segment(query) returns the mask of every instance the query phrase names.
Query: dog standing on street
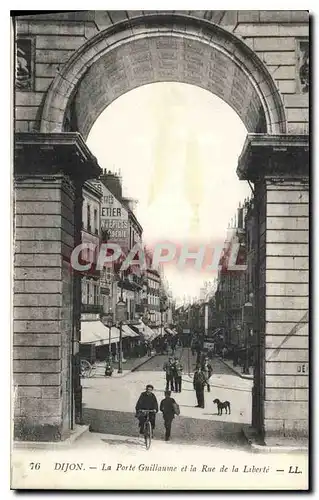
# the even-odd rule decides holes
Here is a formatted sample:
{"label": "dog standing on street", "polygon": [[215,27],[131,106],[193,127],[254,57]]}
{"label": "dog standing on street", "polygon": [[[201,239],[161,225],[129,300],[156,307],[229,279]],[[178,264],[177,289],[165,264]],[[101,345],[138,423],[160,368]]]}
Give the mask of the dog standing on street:
{"label": "dog standing on street", "polygon": [[[216,404],[217,404],[218,411],[218,415],[222,415],[223,409],[225,409],[225,413],[228,414],[226,413],[230,414],[231,412],[230,402],[228,401],[221,402],[219,399],[214,399],[213,403]],[[228,409],[228,413],[227,411]]]}

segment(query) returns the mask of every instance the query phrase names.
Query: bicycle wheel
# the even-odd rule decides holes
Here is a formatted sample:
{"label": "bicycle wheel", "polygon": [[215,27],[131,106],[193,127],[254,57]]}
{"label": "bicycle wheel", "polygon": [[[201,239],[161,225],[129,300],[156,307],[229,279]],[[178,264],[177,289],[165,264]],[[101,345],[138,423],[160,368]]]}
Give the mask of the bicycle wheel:
{"label": "bicycle wheel", "polygon": [[90,363],[86,360],[81,360],[81,376],[85,378],[88,377],[90,377],[92,369],[92,367]]}
{"label": "bicycle wheel", "polygon": [[150,448],[151,444],[152,434],[151,423],[148,421],[147,421],[144,426],[144,435],[145,445],[147,450]]}

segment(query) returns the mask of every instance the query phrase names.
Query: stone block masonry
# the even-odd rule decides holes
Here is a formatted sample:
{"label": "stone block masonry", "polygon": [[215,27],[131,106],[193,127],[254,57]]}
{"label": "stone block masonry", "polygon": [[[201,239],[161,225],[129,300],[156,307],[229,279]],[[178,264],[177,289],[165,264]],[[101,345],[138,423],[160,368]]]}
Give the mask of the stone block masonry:
{"label": "stone block masonry", "polygon": [[253,424],[266,443],[274,437],[298,439],[308,437],[309,383],[309,343],[308,320],[309,298],[309,155],[308,137],[303,136],[261,136],[253,135],[248,136],[239,162],[237,171],[241,179],[249,179],[255,183],[256,218],[256,230],[259,237],[256,241],[257,267],[256,332],[258,340],[253,396]]}
{"label": "stone block masonry", "polygon": [[78,344],[80,337],[80,308],[76,306],[80,299],[79,276],[74,275],[70,262],[70,254],[81,237],[82,189],[84,182],[90,178],[97,178],[101,172],[96,160],[86,146],[79,134],[69,133],[51,134],[15,133],[14,185],[14,259],[13,282],[14,295],[13,302],[13,340],[12,355],[14,405],[14,439],[26,441],[56,441],[65,440],[81,417],[81,386],[77,360]]}
{"label": "stone block masonry", "polygon": [[[266,245],[266,292],[265,363],[265,439],[275,434],[295,437],[308,435],[309,350],[308,335],[308,297],[309,293],[308,276],[309,260],[309,248],[305,237],[308,233],[309,226],[308,185],[304,180],[286,181],[266,181],[267,201],[266,207],[268,235]],[[282,238],[276,240],[276,235],[294,233],[293,242],[282,242]]]}
{"label": "stone block masonry", "polygon": [[[15,115],[17,131],[28,132],[40,130],[42,109],[49,88],[55,78],[76,52],[82,50],[87,42],[93,43],[93,38],[109,28],[109,44],[120,41],[123,33],[111,34],[114,24],[121,22],[129,24],[131,33],[148,37],[151,29],[147,25],[149,16],[156,15],[155,11],[82,11],[84,12],[57,13],[47,16],[42,14],[17,19],[15,24],[17,37],[30,37],[34,43],[34,86],[31,92],[16,91],[16,106]],[[308,134],[309,93],[301,94],[298,82],[299,59],[298,46],[300,40],[306,41],[309,36],[309,11],[293,11],[176,11],[175,15],[188,15],[200,22],[206,19],[218,25],[227,32],[234,34],[255,52],[266,67],[274,80],[282,97],[287,119],[287,132],[291,134]],[[141,58],[143,66],[134,67],[134,45],[131,43],[129,59],[124,53],[127,60],[112,85],[112,78],[107,78],[107,87],[101,100],[101,110],[107,103],[106,94],[115,92],[113,97],[117,97],[122,93],[127,91],[126,79],[132,80],[134,72],[136,79],[136,86],[152,81],[143,80],[143,69],[147,62],[147,53]],[[92,104],[87,110],[86,101],[91,100],[97,89],[101,88],[101,80],[94,84],[90,81],[89,96],[84,96],[77,110],[78,115],[89,116],[92,111]],[[175,12],[166,10],[167,20],[159,20],[157,25],[163,29],[170,27],[173,33],[177,21],[168,17]],[[55,114],[59,115],[59,110],[51,108],[49,121],[60,123]],[[90,127],[83,124],[79,129],[84,137]],[[142,25],[134,23],[134,19],[138,16],[144,17]],[[201,65],[206,68],[207,62],[204,57]],[[155,68],[158,63],[149,65],[150,71]],[[215,78],[222,65],[218,65],[217,74],[214,70]],[[194,79],[194,83],[201,83],[201,79]],[[198,31],[204,37],[205,29]],[[89,61],[83,60],[81,64],[87,65]],[[185,19],[185,35],[188,30]],[[232,105],[236,106],[237,97]],[[62,86],[59,92],[63,95]],[[63,82],[67,87],[70,83]]]}
{"label": "stone block masonry", "polygon": [[58,440],[67,436],[70,429],[70,411],[72,394],[70,384],[72,378],[70,361],[71,357],[72,309],[70,305],[72,301],[72,276],[68,262],[74,239],[73,216],[71,209],[74,202],[73,188],[67,177],[60,175],[53,176],[33,176],[15,180],[15,228],[14,291],[13,366],[14,400],[14,423],[15,439],[30,440]]}

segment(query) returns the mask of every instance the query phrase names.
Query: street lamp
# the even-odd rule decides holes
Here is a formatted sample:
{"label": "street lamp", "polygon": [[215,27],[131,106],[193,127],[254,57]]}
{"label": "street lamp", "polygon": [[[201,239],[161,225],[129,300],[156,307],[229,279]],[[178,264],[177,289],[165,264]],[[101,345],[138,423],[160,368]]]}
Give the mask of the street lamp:
{"label": "street lamp", "polygon": [[109,329],[109,358],[111,361],[111,329],[113,325],[113,313],[111,312],[107,314],[105,322],[106,325]]}
{"label": "street lamp", "polygon": [[164,312],[162,308],[160,312],[161,314],[161,337],[163,337],[163,314]]}
{"label": "street lamp", "polygon": [[118,373],[121,374],[122,372],[122,330],[123,322],[126,321],[126,313],[127,309],[125,301],[123,299],[123,285],[122,281],[123,277],[121,275],[121,286],[120,288],[121,292],[120,299],[116,305],[116,318],[119,325],[120,336],[119,341],[119,354],[118,369]]}

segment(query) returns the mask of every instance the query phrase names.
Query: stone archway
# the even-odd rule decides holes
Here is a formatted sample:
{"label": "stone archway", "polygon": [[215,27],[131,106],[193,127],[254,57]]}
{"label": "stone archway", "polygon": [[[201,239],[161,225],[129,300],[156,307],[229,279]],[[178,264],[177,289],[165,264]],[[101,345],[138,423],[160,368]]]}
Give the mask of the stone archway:
{"label": "stone archway", "polygon": [[[308,114],[307,96],[296,93],[294,74],[296,70],[295,53],[291,48],[304,33],[304,26],[295,25],[289,42],[290,52],[281,52],[279,36],[284,37],[289,26],[281,26],[279,18],[269,24],[260,13],[234,13],[237,20],[230,31],[202,18],[181,14],[145,14],[116,22],[99,33],[92,35],[88,13],[83,13],[84,21],[75,17],[73,26],[62,26],[64,36],[70,30],[88,32],[88,42],[79,33],[75,51],[55,71],[46,63],[46,50],[55,44],[60,52],[64,42],[56,25],[60,20],[57,13],[44,36],[38,21],[20,27],[20,34],[37,38],[38,50],[34,63],[41,74],[44,65],[51,78],[36,76],[35,93],[17,92],[15,152],[15,225],[14,364],[13,368],[16,387],[15,434],[19,439],[62,439],[69,434],[72,409],[72,388],[66,382],[70,376],[69,359],[78,340],[79,305],[73,298],[79,296],[79,282],[70,275],[67,263],[71,248],[77,244],[81,225],[81,189],[85,180],[99,175],[100,169],[84,142],[92,125],[104,108],[122,94],[141,85],[161,81],[178,81],[203,87],[225,100],[240,116],[249,133],[237,170],[239,177],[253,182],[259,203],[257,218],[258,264],[259,281],[258,302],[260,337],[258,386],[259,428],[267,435],[305,435],[308,431],[308,399],[306,374],[308,369],[307,321],[308,296],[299,294],[307,282],[308,250],[308,136],[292,134],[303,132]],[[265,51],[264,64],[255,51],[233,33],[238,25],[242,33],[252,37],[253,46]],[[280,72],[288,83],[277,86],[270,73]],[[254,39],[256,31],[264,34],[262,39]],[[287,60],[286,68],[279,68],[282,60]],[[59,64],[62,56],[52,51]],[[275,56],[269,57],[268,48],[275,51]]]}
{"label": "stone archway", "polygon": [[40,131],[46,133],[68,131],[79,131],[85,140],[92,125],[104,108],[122,94],[139,86],[162,81],[174,81],[196,85],[212,92],[224,100],[238,113],[249,132],[275,134],[286,132],[285,112],[281,97],[275,84],[266,67],[251,49],[234,35],[207,21],[195,19],[188,16],[172,15],[168,23],[167,16],[156,15],[132,19],[130,23],[123,22],[98,34],[79,49],[57,75],[47,93],[43,108]]}

